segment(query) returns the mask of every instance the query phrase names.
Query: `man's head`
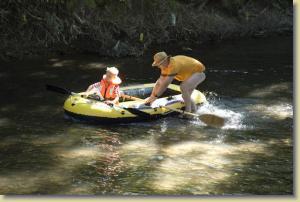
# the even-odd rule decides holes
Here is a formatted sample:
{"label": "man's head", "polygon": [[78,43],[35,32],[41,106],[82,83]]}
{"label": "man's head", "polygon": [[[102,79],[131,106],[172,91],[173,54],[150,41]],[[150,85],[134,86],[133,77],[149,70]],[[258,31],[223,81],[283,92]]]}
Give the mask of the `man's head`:
{"label": "man's head", "polygon": [[169,57],[171,57],[167,55],[166,52],[159,52],[155,54],[153,58],[154,59],[154,63],[153,61],[152,66],[156,66],[160,68],[163,68],[168,66],[169,64]]}

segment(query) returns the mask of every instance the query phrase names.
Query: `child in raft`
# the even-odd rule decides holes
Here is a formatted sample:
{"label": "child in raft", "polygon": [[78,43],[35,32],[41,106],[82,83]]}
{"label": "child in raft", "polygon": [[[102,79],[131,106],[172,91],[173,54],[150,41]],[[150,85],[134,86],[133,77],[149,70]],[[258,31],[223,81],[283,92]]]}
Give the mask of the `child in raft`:
{"label": "child in raft", "polygon": [[106,74],[102,77],[101,81],[90,85],[86,91],[87,94],[97,94],[105,103],[110,105],[117,104],[119,100],[120,94],[120,90],[119,85],[120,85],[122,81],[121,80],[118,76],[119,70],[115,67],[107,67],[106,72]]}

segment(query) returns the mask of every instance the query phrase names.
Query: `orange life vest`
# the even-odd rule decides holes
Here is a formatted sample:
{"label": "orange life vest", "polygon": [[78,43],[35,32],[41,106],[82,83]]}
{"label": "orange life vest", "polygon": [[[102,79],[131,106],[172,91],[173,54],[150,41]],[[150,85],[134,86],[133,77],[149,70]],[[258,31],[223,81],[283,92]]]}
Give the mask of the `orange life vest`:
{"label": "orange life vest", "polygon": [[108,82],[104,79],[103,78],[100,82],[100,92],[104,99],[112,100],[116,98],[119,93],[119,85],[117,84],[113,84],[115,83]]}

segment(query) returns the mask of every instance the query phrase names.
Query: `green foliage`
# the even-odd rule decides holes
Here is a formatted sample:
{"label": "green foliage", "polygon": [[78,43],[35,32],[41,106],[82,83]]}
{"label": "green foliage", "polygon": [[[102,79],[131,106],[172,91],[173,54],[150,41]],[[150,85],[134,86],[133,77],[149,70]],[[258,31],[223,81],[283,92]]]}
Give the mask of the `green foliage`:
{"label": "green foliage", "polygon": [[178,2],[179,1],[173,0],[169,0],[168,3],[168,7],[169,7],[172,12],[173,10],[173,12],[177,10],[180,6]]}
{"label": "green foliage", "polygon": [[25,24],[27,23],[27,17],[24,13],[21,18],[22,23]]}
{"label": "green foliage", "polygon": [[92,9],[96,8],[97,4],[101,4],[102,1],[92,0],[69,0],[66,2],[67,8],[69,11],[73,11],[80,8]]}
{"label": "green foliage", "polygon": [[[218,40],[234,36],[254,35],[258,33],[265,33],[274,31],[293,30],[292,2],[288,0],[181,0],[55,0],[30,0],[26,1],[16,0],[1,0],[0,6],[0,56],[4,56],[6,51],[13,52],[27,50],[49,49],[66,46],[89,52],[94,52],[104,55],[139,55],[151,44],[163,43],[173,41],[193,41]],[[118,42],[121,51],[115,53],[113,48]],[[172,24],[172,18],[176,23]]]}
{"label": "green foliage", "polygon": [[242,6],[246,4],[245,3],[248,1],[246,0],[221,0],[221,2],[223,9],[224,9],[231,12],[232,13],[237,13],[238,10],[241,9]]}

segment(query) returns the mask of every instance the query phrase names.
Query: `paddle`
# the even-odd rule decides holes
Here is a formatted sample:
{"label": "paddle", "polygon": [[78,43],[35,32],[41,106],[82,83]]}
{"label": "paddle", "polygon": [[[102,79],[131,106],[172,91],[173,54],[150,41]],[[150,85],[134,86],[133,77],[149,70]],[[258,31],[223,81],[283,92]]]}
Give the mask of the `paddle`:
{"label": "paddle", "polygon": [[[73,92],[64,88],[48,84],[46,84],[46,88],[47,90],[63,94],[70,95],[74,95],[79,94],[74,92]],[[79,96],[84,97],[88,99],[99,101],[101,101],[101,98],[99,96],[91,94],[92,95],[87,96],[81,95]]]}
{"label": "paddle", "polygon": [[197,114],[189,112],[187,112],[183,110],[173,108],[166,106],[161,106],[164,108],[181,113],[182,114],[192,116],[198,118],[207,125],[210,126],[216,127],[220,127],[224,126],[225,122],[225,120],[223,118],[213,114]]}
{"label": "paddle", "polygon": [[77,94],[66,89],[56,86],[48,84],[46,84],[46,88],[47,90],[63,94],[72,95]]}
{"label": "paddle", "polygon": [[[195,117],[199,118],[199,119],[207,125],[210,126],[215,127],[219,127],[217,128],[224,126],[225,122],[224,118],[218,116],[213,114],[197,114],[189,112],[183,111],[185,110],[176,109],[171,107],[165,106],[160,106],[161,108],[165,108],[170,110],[172,111],[179,112],[179,113]],[[143,101],[143,99],[131,96],[126,95],[122,95],[126,98],[136,100]],[[144,111],[143,113],[145,113]]]}

